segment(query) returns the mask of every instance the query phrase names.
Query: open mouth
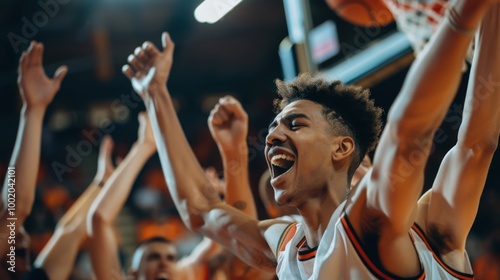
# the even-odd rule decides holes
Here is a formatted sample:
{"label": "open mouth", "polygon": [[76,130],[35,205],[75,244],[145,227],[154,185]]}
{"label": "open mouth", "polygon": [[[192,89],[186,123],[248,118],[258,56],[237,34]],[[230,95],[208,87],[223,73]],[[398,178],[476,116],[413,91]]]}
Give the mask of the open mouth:
{"label": "open mouth", "polygon": [[275,154],[271,159],[272,168],[273,172],[272,177],[276,178],[287,172],[287,171],[291,169],[295,162],[295,158],[293,156],[284,154]]}
{"label": "open mouth", "polygon": [[170,280],[170,278],[168,274],[164,272],[163,273],[159,273],[156,278],[156,280]]}

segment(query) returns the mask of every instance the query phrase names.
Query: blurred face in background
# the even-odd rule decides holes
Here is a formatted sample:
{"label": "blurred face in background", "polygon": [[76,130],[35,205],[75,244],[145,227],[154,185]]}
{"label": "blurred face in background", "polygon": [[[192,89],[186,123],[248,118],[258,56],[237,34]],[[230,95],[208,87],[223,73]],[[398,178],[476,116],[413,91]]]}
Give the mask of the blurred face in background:
{"label": "blurred face in background", "polygon": [[178,255],[176,247],[172,243],[160,242],[152,242],[140,246],[136,251],[134,258],[141,259],[137,269],[138,270],[133,271],[134,279],[141,280],[175,280],[179,279],[178,275],[177,266]]}

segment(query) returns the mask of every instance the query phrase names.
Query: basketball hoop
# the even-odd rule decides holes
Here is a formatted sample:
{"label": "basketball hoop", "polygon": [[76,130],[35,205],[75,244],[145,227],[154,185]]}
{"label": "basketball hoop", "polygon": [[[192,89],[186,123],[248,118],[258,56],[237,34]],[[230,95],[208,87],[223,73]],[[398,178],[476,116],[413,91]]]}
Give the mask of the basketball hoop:
{"label": "basketball hoop", "polygon": [[[385,3],[392,12],[397,24],[399,30],[406,34],[412,46],[416,56],[420,53],[433,34],[435,33],[440,22],[444,19],[449,0],[384,0]],[[473,53],[473,40],[467,56],[467,61],[471,62]],[[466,64],[463,69],[467,69]]]}

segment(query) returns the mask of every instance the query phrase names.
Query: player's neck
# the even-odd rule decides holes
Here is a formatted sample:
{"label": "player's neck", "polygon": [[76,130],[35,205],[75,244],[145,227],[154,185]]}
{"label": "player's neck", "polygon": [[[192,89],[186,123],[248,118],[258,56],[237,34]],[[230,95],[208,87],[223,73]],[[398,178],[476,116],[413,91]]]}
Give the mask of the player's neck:
{"label": "player's neck", "polygon": [[308,244],[312,248],[318,246],[322,236],[330,220],[333,213],[338,206],[342,201],[338,201],[336,198],[331,195],[325,195],[322,199],[310,200],[306,203],[300,206],[298,210],[303,220],[304,230]]}

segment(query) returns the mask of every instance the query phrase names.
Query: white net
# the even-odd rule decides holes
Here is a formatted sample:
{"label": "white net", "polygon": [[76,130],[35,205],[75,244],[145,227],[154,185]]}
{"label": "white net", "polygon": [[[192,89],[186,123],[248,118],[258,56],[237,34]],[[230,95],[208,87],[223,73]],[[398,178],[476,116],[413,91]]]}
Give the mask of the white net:
{"label": "white net", "polygon": [[398,27],[401,31],[406,33],[411,43],[416,54],[420,52],[428,41],[431,36],[436,30],[437,26],[441,21],[445,15],[445,13],[448,2],[447,0],[384,0],[396,20]]}
{"label": "white net", "polygon": [[[383,0],[392,13],[396,21],[399,30],[405,33],[412,45],[415,55],[418,55],[435,32],[439,24],[444,18],[449,0]],[[474,40],[469,49],[466,60],[470,62],[472,60],[474,45]],[[466,62],[464,63],[464,72],[467,68]]]}

